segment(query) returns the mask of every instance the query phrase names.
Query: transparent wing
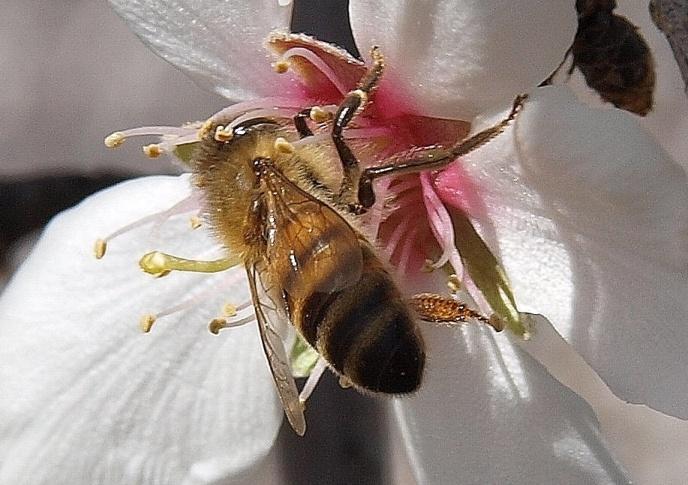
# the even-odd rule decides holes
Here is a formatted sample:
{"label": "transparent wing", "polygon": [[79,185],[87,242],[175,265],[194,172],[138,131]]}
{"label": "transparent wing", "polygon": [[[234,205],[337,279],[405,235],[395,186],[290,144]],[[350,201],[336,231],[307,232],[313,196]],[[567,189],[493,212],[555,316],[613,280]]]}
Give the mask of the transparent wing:
{"label": "transparent wing", "polygon": [[263,298],[268,298],[273,304],[284,305],[277,298],[269,297],[263,286],[264,281],[257,282],[257,269],[253,267],[247,267],[247,274],[253,302],[263,347],[273,376],[277,391],[287,418],[294,431],[300,436],[305,435],[306,427],[303,404],[299,401],[299,393],[292,374],[291,368],[278,327],[279,321],[287,317],[281,317],[278,312],[283,308],[276,308],[265,304]]}
{"label": "transparent wing", "polygon": [[257,0],[250,2],[234,0],[110,0],[111,6],[127,23],[130,28],[159,56],[190,74],[197,82],[216,91],[233,101],[245,100],[261,95],[274,94],[276,83],[281,82],[272,71],[268,54],[263,46],[268,34],[274,30],[288,30],[291,14],[291,6],[284,7],[274,0]]}
{"label": "transparent wing", "polygon": [[267,199],[267,209],[271,217],[266,221],[267,231],[266,263],[270,274],[280,275],[279,286],[291,296],[298,298],[314,292],[331,293],[358,284],[364,267],[360,236],[342,216],[329,206],[298,187],[274,168],[266,177],[269,188]]}

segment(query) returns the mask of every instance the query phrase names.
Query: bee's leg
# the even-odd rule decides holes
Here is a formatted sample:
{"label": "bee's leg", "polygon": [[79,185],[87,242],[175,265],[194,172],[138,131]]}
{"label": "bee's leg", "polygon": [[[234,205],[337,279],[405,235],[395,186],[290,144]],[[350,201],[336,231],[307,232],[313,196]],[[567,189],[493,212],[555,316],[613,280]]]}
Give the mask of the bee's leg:
{"label": "bee's leg", "polygon": [[489,325],[499,332],[504,329],[504,323],[498,316],[493,315],[489,318],[470,308],[458,300],[451,296],[445,296],[437,294],[425,293],[415,295],[409,299],[409,304],[421,320],[441,325],[451,326],[458,325],[475,321]]}
{"label": "bee's leg", "polygon": [[302,139],[306,137],[313,136],[313,131],[308,127],[307,121],[310,117],[311,112],[311,108],[305,108],[296,114],[293,118],[293,122],[298,133],[300,138]]}
{"label": "bee's leg", "polygon": [[384,69],[384,60],[381,52],[377,47],[373,47],[371,54],[373,64],[354,90],[350,91],[339,106],[334,117],[331,135],[343,167],[343,178],[339,193],[339,199],[344,202],[354,201],[354,184],[360,176],[360,166],[355,156],[344,140],[343,131],[353,118],[365,108],[370,94],[378,84]]}
{"label": "bee's leg", "polygon": [[389,175],[399,175],[441,168],[451,163],[458,158],[466,155],[485,144],[503,132],[514,119],[528,95],[520,95],[515,98],[510,114],[499,123],[480,132],[448,148],[441,148],[433,147],[418,151],[412,158],[400,161],[396,158],[393,162],[365,169],[360,175],[358,186],[358,203],[364,208],[370,208],[375,203],[375,196],[372,185],[373,181],[378,178]]}

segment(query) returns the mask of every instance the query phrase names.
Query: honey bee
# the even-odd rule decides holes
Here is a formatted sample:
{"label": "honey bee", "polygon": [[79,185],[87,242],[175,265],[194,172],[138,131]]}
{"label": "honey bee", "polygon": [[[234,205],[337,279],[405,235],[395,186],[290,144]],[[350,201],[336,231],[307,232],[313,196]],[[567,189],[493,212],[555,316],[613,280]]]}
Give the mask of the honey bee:
{"label": "honey bee", "polygon": [[624,17],[614,14],[617,0],[577,0],[576,7],[578,14],[578,28],[571,49],[573,64],[571,68],[579,68],[589,87],[597,91],[604,100],[612,103],[617,107],[644,116],[652,109],[655,80],[654,63],[650,49],[636,27]]}
{"label": "honey bee", "polygon": [[416,321],[454,322],[474,319],[494,323],[447,296],[423,294],[406,299],[387,264],[379,257],[361,227],[358,217],[374,204],[373,179],[393,173],[406,173],[440,167],[495,137],[511,121],[524,98],[519,96],[509,117],[499,124],[447,149],[434,147],[416,152],[412,159],[362,170],[342,134],[347,126],[365,107],[382,74],[384,64],[380,52],[373,49],[373,64],[355,89],[346,95],[331,119],[331,144],[329,150],[320,143],[298,143],[299,139],[313,136],[301,112],[292,120],[264,117],[240,120],[212,119],[201,129],[200,140],[191,161],[194,185],[203,193],[207,221],[222,244],[245,265],[262,343],[286,416],[297,435],[305,434],[304,410],[280,334],[284,322],[290,322],[307,343],[325,359],[331,369],[360,391],[390,394],[407,394],[416,391],[421,384],[425,361],[424,343]]}

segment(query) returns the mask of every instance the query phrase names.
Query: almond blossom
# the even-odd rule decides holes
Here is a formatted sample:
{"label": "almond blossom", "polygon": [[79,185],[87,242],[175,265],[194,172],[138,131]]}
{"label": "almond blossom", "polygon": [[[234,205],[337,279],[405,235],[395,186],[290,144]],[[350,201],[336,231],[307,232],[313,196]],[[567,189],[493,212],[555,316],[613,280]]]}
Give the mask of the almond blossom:
{"label": "almond blossom", "polygon": [[[377,205],[366,216],[382,250],[411,290],[444,288],[440,268],[451,265],[483,313],[497,312],[511,324],[511,330],[498,335],[489,327],[470,325],[451,329],[423,326],[428,358],[424,383],[417,394],[392,400],[417,483],[628,483],[628,474],[609,450],[590,405],[552,376],[545,366],[558,358],[556,329],[619,397],[683,419],[688,418],[685,345],[688,279],[688,189],[685,174],[628,113],[586,107],[565,87],[534,88],[559,62],[575,31],[575,13],[569,1],[511,2],[508,9],[493,1],[377,2],[351,0],[351,24],[361,52],[376,44],[385,55],[386,73],[370,104],[346,135],[363,163],[373,164],[428,145],[446,146],[505,119],[516,94],[530,95],[513,122],[491,142],[441,170],[379,181]],[[210,261],[225,254],[206,228],[191,231],[187,223],[204,202],[184,176],[136,179],[98,194],[55,219],[0,300],[0,483],[208,483],[249,476],[272,447],[282,416],[255,327],[249,323],[252,314],[242,270],[228,270],[209,277],[179,272],[155,281],[136,267],[140,256],[151,250]],[[303,36],[286,34],[291,8],[274,1],[110,1],[117,12],[156,53],[229,99],[230,106],[209,119],[275,116],[290,118],[306,107],[320,106],[325,117],[366,72],[366,65],[334,47]],[[157,126],[121,131],[106,140],[112,147],[140,134],[162,137],[144,150],[150,157],[166,153],[186,159],[202,122],[178,127]],[[225,329],[216,337],[204,330],[228,305],[234,304]],[[91,256],[88,244],[109,234],[107,253],[100,262]],[[139,334],[134,323],[139,316],[150,313],[157,318],[150,336]],[[303,143],[330,143],[326,129]],[[523,341],[528,320],[533,327],[530,344]],[[523,312],[545,315],[528,319]]]}

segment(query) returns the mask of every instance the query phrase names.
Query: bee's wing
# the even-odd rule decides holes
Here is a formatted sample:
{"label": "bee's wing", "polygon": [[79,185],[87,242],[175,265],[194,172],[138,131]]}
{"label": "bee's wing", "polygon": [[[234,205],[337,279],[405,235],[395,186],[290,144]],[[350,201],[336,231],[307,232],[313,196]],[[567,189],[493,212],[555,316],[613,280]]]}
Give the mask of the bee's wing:
{"label": "bee's wing", "polygon": [[280,276],[278,285],[289,294],[298,297],[312,292],[331,293],[354,285],[359,282],[363,269],[363,257],[361,237],[354,229],[337,211],[300,188],[275,169],[270,175],[270,184],[273,189],[267,197],[268,211],[272,217],[267,222],[267,236],[266,261],[270,274]]}
{"label": "bee's wing", "polygon": [[[257,269],[253,267],[246,267],[251,294],[264,351],[267,358],[282,405],[288,420],[295,432],[300,436],[305,435],[306,425],[304,414],[304,407],[299,398],[299,393],[292,374],[291,368],[282,338],[277,328],[279,316],[276,309],[272,309],[263,302],[262,298],[269,298],[263,288],[257,284]],[[282,304],[282,302],[276,302],[271,298],[272,304]],[[268,312],[272,319],[268,318]]]}

